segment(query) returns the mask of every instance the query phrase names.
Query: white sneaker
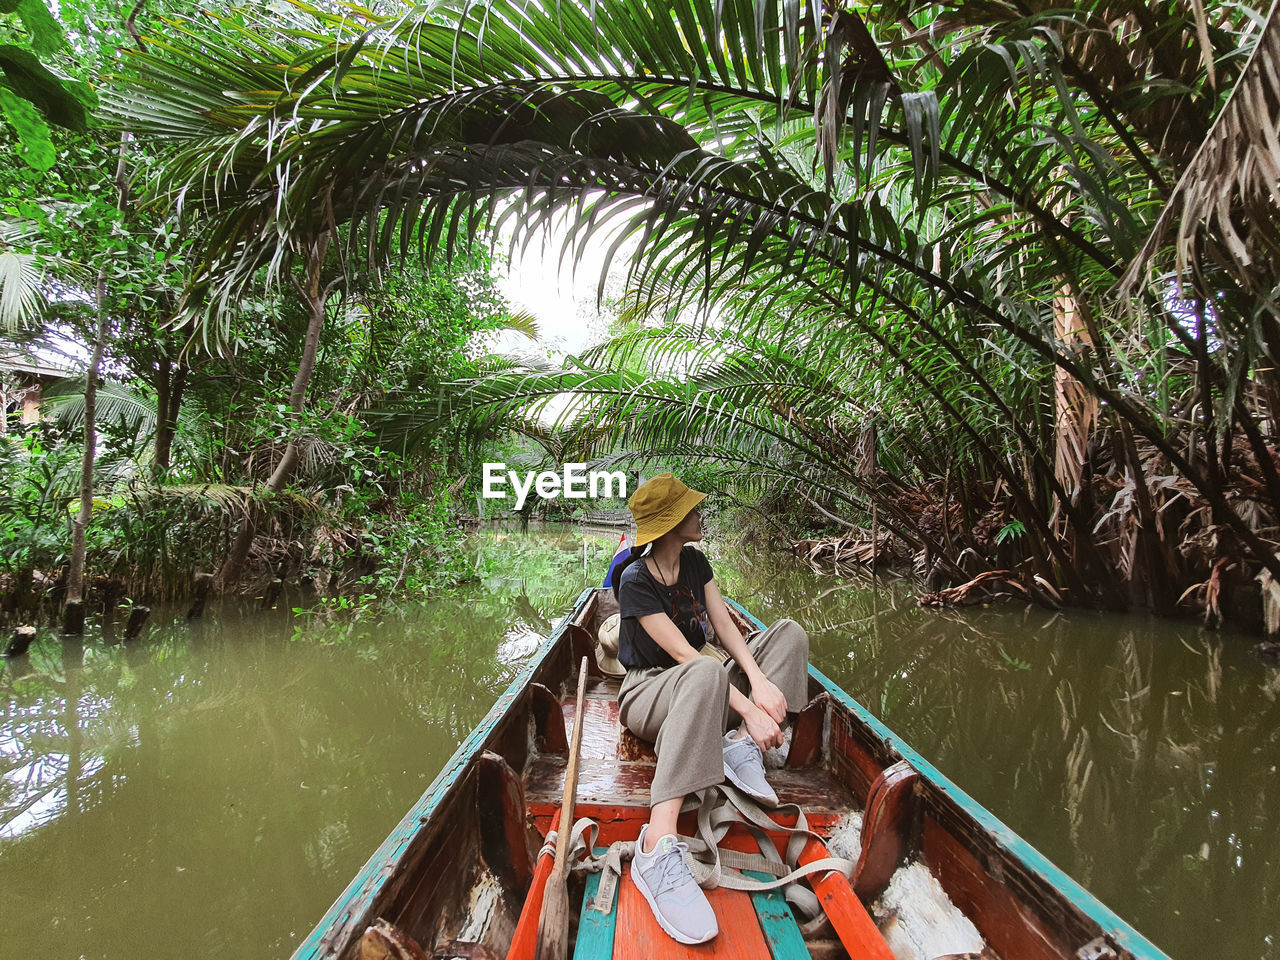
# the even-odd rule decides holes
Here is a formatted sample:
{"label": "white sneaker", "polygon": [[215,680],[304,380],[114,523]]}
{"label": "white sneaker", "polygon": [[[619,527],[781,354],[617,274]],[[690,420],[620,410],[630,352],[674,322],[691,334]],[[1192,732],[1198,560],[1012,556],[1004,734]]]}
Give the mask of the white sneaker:
{"label": "white sneaker", "polygon": [[686,861],[688,846],[671,835],[661,837],[650,854],[643,853],[648,823],[641,830],[631,865],[632,880],[648,902],[656,920],[665,932],[678,942],[685,944],[704,943],[718,934],[718,922],[704,892],[694,880]]}
{"label": "white sneaker", "polygon": [[766,781],[762,753],[759,747],[749,736],[735,737],[735,730],[725,735],[723,753],[724,775],[730,782],[765,806],[776,807],[779,801],[775,792]]}

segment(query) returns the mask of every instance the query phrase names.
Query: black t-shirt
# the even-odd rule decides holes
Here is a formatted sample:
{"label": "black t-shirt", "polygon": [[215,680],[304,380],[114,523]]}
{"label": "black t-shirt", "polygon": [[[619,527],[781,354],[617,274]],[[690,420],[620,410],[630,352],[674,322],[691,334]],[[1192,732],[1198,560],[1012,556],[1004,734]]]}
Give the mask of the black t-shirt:
{"label": "black t-shirt", "polygon": [[687,545],[681,549],[678,578],[675,585],[664,585],[652,575],[644,558],[631,562],[622,573],[619,583],[619,611],[621,616],[618,659],[627,668],[666,667],[675,665],[676,661],[643,629],[637,618],[649,614],[666,613],[694,649],[700,649],[708,639],[711,630],[706,609],[705,585],[713,579],[713,573],[704,555],[694,547]]}

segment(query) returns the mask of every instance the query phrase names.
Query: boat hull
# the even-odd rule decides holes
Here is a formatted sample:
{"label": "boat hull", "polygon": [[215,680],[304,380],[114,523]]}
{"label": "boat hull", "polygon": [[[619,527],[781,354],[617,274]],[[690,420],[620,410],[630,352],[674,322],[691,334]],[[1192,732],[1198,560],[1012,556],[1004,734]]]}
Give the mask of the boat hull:
{"label": "boat hull", "polygon": [[[538,851],[558,809],[573,711],[575,665],[587,655],[593,672],[587,698],[576,816],[589,816],[601,825],[601,844],[635,837],[648,815],[648,784],[654,767],[652,749],[623,730],[617,720],[616,682],[597,671],[592,653],[595,626],[617,607],[610,591],[585,590],[523,670],[295,952],[293,960],[350,960],[366,928],[381,916],[418,941],[428,956],[506,957],[536,870]],[[873,902],[904,862],[922,863],[985,942],[983,957],[1012,960],[1169,960],[1163,953],[981,806],[817,669],[810,667],[810,705],[796,718],[787,766],[769,774],[782,800],[800,803],[820,835],[837,829],[853,813],[861,819],[860,859],[851,886],[863,903]],[[844,955],[829,933],[808,942],[810,954]],[[730,602],[743,627],[763,628],[745,609]]]}

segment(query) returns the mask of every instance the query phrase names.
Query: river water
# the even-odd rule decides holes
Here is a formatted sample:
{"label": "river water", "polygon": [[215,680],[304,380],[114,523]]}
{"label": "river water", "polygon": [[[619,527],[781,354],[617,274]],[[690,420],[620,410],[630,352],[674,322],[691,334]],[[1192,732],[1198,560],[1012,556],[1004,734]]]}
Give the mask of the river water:
{"label": "river water", "polygon": [[[426,786],[585,584],[601,577],[616,534],[588,533],[585,572],[582,531],[560,528],[529,532],[485,530],[471,544],[480,582],[460,595],[357,616],[337,602],[300,615],[227,602],[191,627],[173,610],[157,611],[147,640],[109,647],[95,631],[80,650],[42,636],[28,656],[6,664],[0,698],[0,956],[285,958]],[[708,546],[722,588],[765,621],[790,615],[810,629],[813,661],[970,794],[1176,959],[1280,960],[1280,831],[1280,670],[1259,664],[1246,652],[1254,639],[1139,617],[999,607],[942,613],[917,607],[912,582],[893,579],[836,580],[783,557],[721,547]]]}

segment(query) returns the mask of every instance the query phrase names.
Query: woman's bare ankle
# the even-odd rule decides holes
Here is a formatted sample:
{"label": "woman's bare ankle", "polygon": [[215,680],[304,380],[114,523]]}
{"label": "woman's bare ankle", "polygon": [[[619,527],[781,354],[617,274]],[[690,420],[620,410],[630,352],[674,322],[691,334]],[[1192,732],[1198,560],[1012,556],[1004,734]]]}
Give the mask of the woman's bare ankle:
{"label": "woman's bare ankle", "polygon": [[644,843],[641,849],[643,853],[649,854],[663,836],[675,834],[677,829],[677,821],[684,798],[680,797],[658,803],[651,808],[651,816],[644,835]]}

